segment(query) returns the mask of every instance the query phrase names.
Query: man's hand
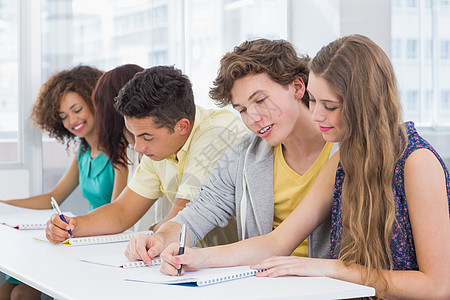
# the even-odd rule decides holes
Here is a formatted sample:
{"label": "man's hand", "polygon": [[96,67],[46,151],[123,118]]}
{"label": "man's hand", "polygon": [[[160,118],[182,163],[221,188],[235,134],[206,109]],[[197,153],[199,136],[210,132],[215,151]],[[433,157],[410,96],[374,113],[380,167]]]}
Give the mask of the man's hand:
{"label": "man's hand", "polygon": [[163,241],[156,236],[150,236],[146,234],[139,234],[137,237],[131,238],[129,243],[126,248],[125,255],[130,261],[139,261],[141,260],[148,265],[152,265],[152,259],[160,254],[164,249],[164,245]]}

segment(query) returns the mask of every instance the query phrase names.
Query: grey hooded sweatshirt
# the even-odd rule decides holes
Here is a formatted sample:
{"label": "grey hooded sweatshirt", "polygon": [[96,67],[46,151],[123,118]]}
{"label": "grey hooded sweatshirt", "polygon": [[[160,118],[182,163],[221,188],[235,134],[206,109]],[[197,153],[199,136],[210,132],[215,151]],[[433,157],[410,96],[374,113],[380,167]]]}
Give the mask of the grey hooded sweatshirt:
{"label": "grey hooded sweatshirt", "polygon": [[[238,236],[239,240],[266,234],[273,230],[274,208],[273,183],[273,148],[263,139],[249,132],[223,155],[212,168],[210,175],[203,183],[195,196],[187,205],[172,221],[181,224],[186,224],[192,246],[216,226],[225,227],[229,219],[235,216],[237,221]],[[322,258],[329,258],[330,230],[331,223],[329,216],[326,221],[317,228],[308,238],[308,248],[309,257]],[[334,146],[330,157],[336,150]]]}

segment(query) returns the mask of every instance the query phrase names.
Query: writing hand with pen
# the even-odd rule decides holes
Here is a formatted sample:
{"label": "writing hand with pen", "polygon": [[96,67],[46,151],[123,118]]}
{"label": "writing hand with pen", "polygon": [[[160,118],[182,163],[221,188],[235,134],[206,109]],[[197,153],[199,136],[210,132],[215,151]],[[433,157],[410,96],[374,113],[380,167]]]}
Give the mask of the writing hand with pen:
{"label": "writing hand with pen", "polygon": [[52,196],[51,198],[51,203],[56,212],[50,219],[47,223],[46,230],[46,236],[49,241],[53,243],[60,243],[69,238],[73,236],[72,232],[76,225],[76,220],[67,216],[64,216],[61,211],[58,204]]}
{"label": "writing hand with pen", "polygon": [[201,249],[193,249],[185,247],[186,237],[186,226],[184,223],[180,231],[180,235],[179,242],[170,244],[160,255],[163,260],[160,269],[161,272],[170,275],[174,276],[178,276],[183,275],[187,271],[195,271],[205,267],[203,263],[203,258],[201,254]]}
{"label": "writing hand with pen", "polygon": [[173,276],[179,276],[179,271],[181,267],[180,275],[184,275],[186,271],[187,272],[197,271],[198,270],[207,267],[205,264],[205,256],[202,254],[203,248],[199,249],[194,249],[187,247],[185,247],[183,255],[179,255],[179,243],[172,243],[161,253],[162,263],[160,269],[162,273]]}
{"label": "writing hand with pen", "polygon": [[[180,247],[181,245],[190,244],[190,239],[189,235],[185,230],[185,225],[184,227],[174,222],[167,222],[152,236],[141,234],[134,238],[131,238],[124,254],[131,261],[144,261],[147,265],[151,265],[152,259],[157,256],[166,257],[167,261],[162,263],[161,272],[175,276],[182,275],[187,271],[191,271],[196,267],[193,265],[181,265],[177,259],[187,256],[189,258],[191,253],[197,253],[197,251],[187,247]],[[194,261],[199,261],[195,256]]]}

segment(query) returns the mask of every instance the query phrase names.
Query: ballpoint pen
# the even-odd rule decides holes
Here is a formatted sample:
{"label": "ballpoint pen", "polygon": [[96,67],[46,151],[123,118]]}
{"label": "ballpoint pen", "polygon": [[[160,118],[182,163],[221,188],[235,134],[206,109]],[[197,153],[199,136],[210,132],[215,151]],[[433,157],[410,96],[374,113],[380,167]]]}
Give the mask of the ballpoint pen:
{"label": "ballpoint pen", "polygon": [[[185,247],[186,233],[186,226],[187,225],[183,224],[181,230],[180,229],[179,247],[179,251],[178,255],[182,255],[184,252]],[[182,275],[181,274],[182,266],[181,264],[180,267],[178,270],[178,276]]]}
{"label": "ballpoint pen", "polygon": [[[61,220],[68,224],[68,223],[61,211],[58,204],[54,198],[52,196],[51,199],[51,203],[52,207],[56,210],[57,214],[60,216]],[[68,231],[71,237],[73,237],[72,231],[69,229]]]}

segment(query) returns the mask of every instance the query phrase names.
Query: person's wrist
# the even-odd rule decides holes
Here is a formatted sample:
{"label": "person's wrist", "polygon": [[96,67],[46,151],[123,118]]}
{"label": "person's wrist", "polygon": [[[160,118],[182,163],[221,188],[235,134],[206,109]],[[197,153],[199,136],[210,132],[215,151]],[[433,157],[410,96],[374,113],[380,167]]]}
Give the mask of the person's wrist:
{"label": "person's wrist", "polygon": [[162,245],[164,249],[168,246],[166,244],[165,246],[165,241],[164,234],[162,233],[157,233],[153,235],[153,238],[157,241]]}
{"label": "person's wrist", "polygon": [[73,234],[74,238],[76,236],[80,236],[80,228],[79,223],[80,225],[79,218],[81,217],[73,217],[69,219],[68,225],[70,224],[71,227],[74,227],[71,230]]}
{"label": "person's wrist", "polygon": [[215,261],[212,258],[211,260],[213,249],[211,248],[198,248],[200,249],[195,249],[195,251],[198,251],[198,257],[202,258],[201,259],[201,262],[197,262],[199,268],[205,268],[216,267],[217,265],[212,263]]}
{"label": "person's wrist", "polygon": [[333,278],[337,278],[339,273],[342,271],[342,267],[344,267],[344,266],[342,261],[338,259],[330,259],[326,261],[331,263],[327,264],[330,266],[327,270],[326,274],[324,275],[327,277]]}

